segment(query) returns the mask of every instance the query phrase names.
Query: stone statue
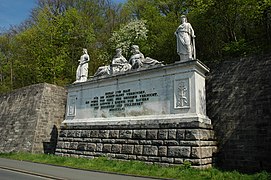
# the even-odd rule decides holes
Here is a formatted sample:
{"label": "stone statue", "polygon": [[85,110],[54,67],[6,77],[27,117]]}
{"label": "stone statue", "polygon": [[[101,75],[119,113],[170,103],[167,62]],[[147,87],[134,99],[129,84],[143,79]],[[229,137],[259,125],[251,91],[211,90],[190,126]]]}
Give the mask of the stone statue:
{"label": "stone statue", "polygon": [[75,83],[78,82],[83,82],[87,81],[88,73],[88,68],[89,56],[87,52],[87,49],[84,48],[83,50],[83,54],[80,58],[78,67],[76,73],[76,79]]}
{"label": "stone statue", "polygon": [[97,76],[109,75],[116,74],[116,73],[129,71],[131,68],[131,66],[126,59],[122,54],[122,50],[119,48],[117,49],[116,50],[116,54],[113,59],[111,65],[107,66],[103,66],[99,67],[95,74],[94,73],[94,77]]}
{"label": "stone statue", "polygon": [[112,62],[111,67],[112,71],[112,75],[113,74],[120,72],[125,72],[130,70],[132,66],[130,65],[126,59],[122,54],[122,50],[119,48],[117,49],[116,50],[116,54],[113,59]]}
{"label": "stone statue", "polygon": [[149,67],[158,65],[162,66],[163,64],[160,62],[154,59],[147,57],[146,59],[143,54],[140,52],[139,47],[138,45],[133,45],[131,48],[132,55],[131,56],[129,60],[130,65],[131,63],[132,69],[136,69],[144,67],[144,68],[148,68]]}
{"label": "stone statue", "polygon": [[187,19],[185,15],[182,15],[181,18],[181,24],[177,29],[175,33],[177,40],[177,53],[178,53],[180,57],[180,61],[186,61],[196,59],[195,42],[195,38],[194,31],[190,23],[187,22]]}

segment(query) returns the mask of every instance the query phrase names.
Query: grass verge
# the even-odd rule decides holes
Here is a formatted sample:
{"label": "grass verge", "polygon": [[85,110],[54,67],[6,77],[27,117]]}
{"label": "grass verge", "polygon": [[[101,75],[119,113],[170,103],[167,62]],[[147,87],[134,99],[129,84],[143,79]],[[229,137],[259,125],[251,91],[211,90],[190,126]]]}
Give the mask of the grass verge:
{"label": "grass verge", "polygon": [[221,180],[236,179],[241,179],[250,180],[255,179],[266,180],[271,179],[271,174],[264,171],[264,172],[248,175],[250,174],[243,174],[236,171],[229,172],[227,171],[221,171],[217,169],[213,168],[208,169],[204,170],[200,170],[191,168],[187,164],[185,165],[170,167],[163,167],[156,165],[149,165],[145,163],[136,161],[126,161],[112,160],[105,157],[101,157],[93,159],[80,158],[64,157],[57,156],[53,155],[40,154],[20,153],[0,153],[0,157],[5,158],[34,162],[40,163],[57,165],[88,170],[95,170],[127,174],[143,176],[147,176],[163,178],[168,178],[188,180],[192,179],[196,180],[207,179]]}

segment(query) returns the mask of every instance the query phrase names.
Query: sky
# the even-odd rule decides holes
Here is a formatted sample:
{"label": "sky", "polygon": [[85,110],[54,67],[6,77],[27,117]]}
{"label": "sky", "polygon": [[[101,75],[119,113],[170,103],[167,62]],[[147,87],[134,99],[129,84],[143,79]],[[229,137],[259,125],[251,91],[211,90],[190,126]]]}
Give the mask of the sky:
{"label": "sky", "polygon": [[[33,9],[36,5],[36,0],[0,0],[0,30],[3,29],[7,30],[12,25],[18,25],[28,18],[30,15],[31,9]],[[112,0],[115,2],[123,2],[127,0],[125,0]]]}

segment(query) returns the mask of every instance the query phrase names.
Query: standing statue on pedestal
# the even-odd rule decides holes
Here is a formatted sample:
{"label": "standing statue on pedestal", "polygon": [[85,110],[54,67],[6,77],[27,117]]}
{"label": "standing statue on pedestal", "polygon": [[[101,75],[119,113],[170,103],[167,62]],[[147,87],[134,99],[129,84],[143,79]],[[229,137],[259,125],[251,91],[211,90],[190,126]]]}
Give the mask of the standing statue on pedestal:
{"label": "standing statue on pedestal", "polygon": [[132,54],[129,60],[130,65],[131,63],[132,69],[145,68],[147,68],[153,66],[162,66],[164,65],[160,62],[156,60],[149,57],[147,57],[145,58],[143,54],[140,52],[139,47],[138,45],[132,45],[131,50]]}
{"label": "standing statue on pedestal", "polygon": [[187,22],[187,19],[185,15],[182,15],[181,18],[181,24],[177,29],[175,33],[177,40],[177,53],[178,53],[180,57],[180,61],[187,61],[191,60],[196,59],[195,40],[194,30],[193,29],[190,23]]}
{"label": "standing statue on pedestal", "polygon": [[87,81],[88,73],[88,68],[89,56],[87,52],[87,49],[84,48],[83,50],[83,54],[80,58],[78,67],[76,73],[76,79],[75,83],[79,82],[83,82]]}

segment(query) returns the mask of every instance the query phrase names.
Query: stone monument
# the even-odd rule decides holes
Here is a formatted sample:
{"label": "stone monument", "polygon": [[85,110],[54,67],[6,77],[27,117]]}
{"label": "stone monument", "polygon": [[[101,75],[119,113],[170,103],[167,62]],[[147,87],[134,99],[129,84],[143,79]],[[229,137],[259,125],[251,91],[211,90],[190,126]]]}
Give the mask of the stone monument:
{"label": "stone monument", "polygon": [[[119,159],[147,161],[156,164],[181,164],[185,161],[190,161],[192,165],[202,168],[211,166],[213,154],[216,149],[211,121],[206,114],[205,75],[209,70],[203,63],[196,59],[184,60],[165,66],[160,62],[151,58],[145,58],[136,44],[131,47],[133,53],[129,60],[129,64],[121,54],[121,50],[116,50],[117,54],[114,58],[111,65],[100,67],[93,78],[87,81],[73,84],[68,87],[67,107],[65,120],[62,125],[57,147],[56,154],[64,156],[86,157],[91,158],[103,155]],[[185,56],[190,57],[191,53]]]}
{"label": "stone monument", "polygon": [[88,68],[89,56],[87,52],[87,49],[84,48],[83,50],[83,54],[80,58],[78,67],[76,73],[76,79],[75,83],[82,82],[83,82],[87,81],[88,73]]}
{"label": "stone monument", "polygon": [[181,18],[181,24],[177,29],[175,33],[177,40],[177,53],[178,53],[180,57],[180,61],[186,61],[196,59],[195,39],[194,31],[190,23],[187,22],[187,19],[185,15],[182,15]]}

